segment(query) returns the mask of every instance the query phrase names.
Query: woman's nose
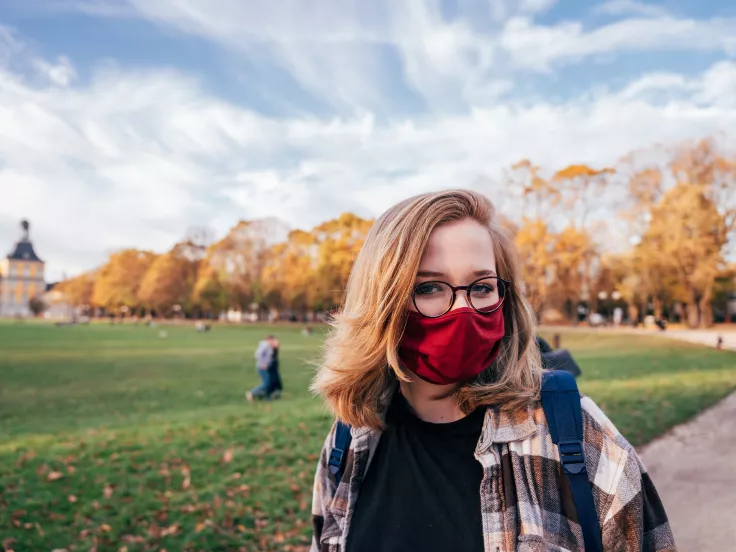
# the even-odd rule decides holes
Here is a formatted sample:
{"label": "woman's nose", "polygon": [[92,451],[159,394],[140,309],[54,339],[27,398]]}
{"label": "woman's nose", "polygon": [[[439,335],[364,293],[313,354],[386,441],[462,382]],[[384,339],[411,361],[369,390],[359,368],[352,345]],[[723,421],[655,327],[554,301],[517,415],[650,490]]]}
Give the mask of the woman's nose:
{"label": "woman's nose", "polygon": [[450,311],[462,308],[466,308],[471,306],[468,301],[466,293],[462,292],[458,292],[456,295],[455,301]]}

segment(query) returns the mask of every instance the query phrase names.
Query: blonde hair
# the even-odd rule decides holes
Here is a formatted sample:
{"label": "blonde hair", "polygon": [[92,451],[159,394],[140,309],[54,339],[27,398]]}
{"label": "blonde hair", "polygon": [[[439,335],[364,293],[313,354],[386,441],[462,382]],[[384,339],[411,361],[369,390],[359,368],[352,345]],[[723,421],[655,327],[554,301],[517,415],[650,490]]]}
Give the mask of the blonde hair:
{"label": "blonde hair", "polygon": [[536,318],[521,290],[520,265],[516,248],[510,234],[498,223],[492,203],[483,195],[467,190],[450,190],[416,196],[403,201],[386,211],[371,228],[353,266],[347,286],[343,309],[333,318],[331,331],[326,341],[321,365],[311,389],[321,395],[336,417],[346,423],[358,427],[383,428],[382,414],[387,392],[395,379],[408,381],[409,377],[399,363],[398,348],[404,329],[410,300],[421,258],[432,232],[437,226],[453,221],[472,219],[487,227],[493,240],[498,276],[512,282],[503,305],[506,333],[494,364],[473,380],[461,386],[455,393],[461,411],[470,412],[481,405],[492,405],[509,410],[522,409],[539,397],[541,362],[535,339]]}

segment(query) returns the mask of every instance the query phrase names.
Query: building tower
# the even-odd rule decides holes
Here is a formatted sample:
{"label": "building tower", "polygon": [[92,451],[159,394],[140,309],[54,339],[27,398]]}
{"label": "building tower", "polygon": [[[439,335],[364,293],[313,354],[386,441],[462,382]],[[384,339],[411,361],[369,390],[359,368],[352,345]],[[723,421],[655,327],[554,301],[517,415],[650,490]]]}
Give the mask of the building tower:
{"label": "building tower", "polygon": [[29,303],[32,298],[45,292],[44,269],[44,263],[36,254],[29,236],[30,224],[24,219],[21,223],[21,237],[9,255],[0,261],[0,316],[31,316],[32,314]]}

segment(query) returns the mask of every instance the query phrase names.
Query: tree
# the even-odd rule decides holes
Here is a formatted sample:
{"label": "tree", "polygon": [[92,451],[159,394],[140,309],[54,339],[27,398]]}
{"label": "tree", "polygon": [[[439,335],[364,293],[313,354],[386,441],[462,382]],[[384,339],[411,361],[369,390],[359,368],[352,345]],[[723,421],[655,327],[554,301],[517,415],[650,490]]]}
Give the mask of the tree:
{"label": "tree", "polygon": [[330,220],[318,226],[312,231],[317,244],[317,261],[315,285],[316,301],[316,307],[325,309],[329,309],[341,304],[349,276],[355,259],[373,222],[362,218],[351,213],[345,213],[336,219]]}
{"label": "tree", "polygon": [[551,209],[558,206],[562,198],[560,190],[554,183],[540,175],[540,167],[533,164],[528,159],[523,159],[512,166],[512,172],[507,175],[508,183],[520,191],[522,200],[522,216],[529,220],[541,221],[547,216]]}
{"label": "tree", "polygon": [[525,293],[539,315],[543,312],[548,292],[548,271],[553,266],[552,251],[554,237],[545,222],[540,219],[531,219],[523,218],[522,223],[515,236],[515,240],[524,271]]}
{"label": "tree", "polygon": [[264,291],[272,306],[278,306],[300,311],[305,315],[307,310],[314,307],[316,292],[316,273],[318,262],[318,247],[314,233],[299,230],[291,231],[286,241],[272,247],[263,273]]}
{"label": "tree", "polygon": [[583,230],[570,225],[565,228],[556,236],[552,248],[552,260],[551,265],[554,275],[551,290],[560,302],[568,308],[568,313],[572,318],[575,314],[575,307],[579,299],[590,297],[589,281],[587,276],[590,272],[590,266],[596,255],[596,249],[589,235]]}
{"label": "tree", "polygon": [[572,217],[573,224],[587,230],[587,224],[590,213],[597,204],[601,204],[601,195],[608,181],[609,176],[615,172],[613,168],[594,169],[586,165],[574,164],[558,171],[552,178],[552,183],[556,184],[561,187],[560,191],[564,205],[569,213],[568,218]]}
{"label": "tree", "polygon": [[34,316],[38,317],[41,314],[48,308],[42,299],[38,296],[33,296],[29,301],[28,306]]}
{"label": "tree", "polygon": [[76,307],[85,306],[89,306],[93,304],[93,293],[95,285],[96,274],[92,272],[87,272],[73,278],[65,280],[57,285],[57,289],[62,293],[67,303],[72,306]]}
{"label": "tree", "polygon": [[226,290],[216,269],[204,262],[200,266],[198,273],[196,282],[193,289],[192,298],[193,305],[197,307],[203,312],[211,314],[225,310],[228,305],[228,300]]}
{"label": "tree", "polygon": [[661,267],[675,269],[686,296],[688,326],[693,327],[700,326],[706,327],[712,324],[711,301],[713,297],[715,279],[723,264],[722,251],[727,239],[727,229],[724,217],[705,193],[704,186],[681,182],[666,192],[658,205],[653,208],[651,222],[642,242],[647,254]]}
{"label": "tree", "polygon": [[107,263],[99,269],[92,296],[92,300],[94,304],[104,308],[109,312],[114,313],[122,312],[120,307],[139,308],[138,293],[142,279],[156,257],[152,252],[133,249],[127,249],[111,255]]}
{"label": "tree", "polygon": [[227,236],[209,247],[206,262],[216,270],[227,292],[229,305],[245,310],[253,303],[263,306],[264,297],[262,276],[269,251],[274,245],[284,240],[288,234],[288,229],[280,220],[273,218],[251,221],[241,221],[231,229]]}
{"label": "tree", "polygon": [[198,255],[199,248],[190,242],[183,242],[176,245],[167,253],[158,256],[151,264],[141,281],[138,296],[140,303],[160,314],[170,313],[177,304],[185,313],[189,310],[190,302],[199,264]]}

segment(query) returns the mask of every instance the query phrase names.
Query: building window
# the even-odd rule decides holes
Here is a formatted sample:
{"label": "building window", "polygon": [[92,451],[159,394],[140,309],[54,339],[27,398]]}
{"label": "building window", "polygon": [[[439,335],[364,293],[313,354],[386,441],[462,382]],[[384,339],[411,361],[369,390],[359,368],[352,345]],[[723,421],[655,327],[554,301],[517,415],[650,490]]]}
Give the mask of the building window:
{"label": "building window", "polygon": [[27,278],[28,277],[30,276],[30,267],[27,263],[23,268],[23,276]]}

